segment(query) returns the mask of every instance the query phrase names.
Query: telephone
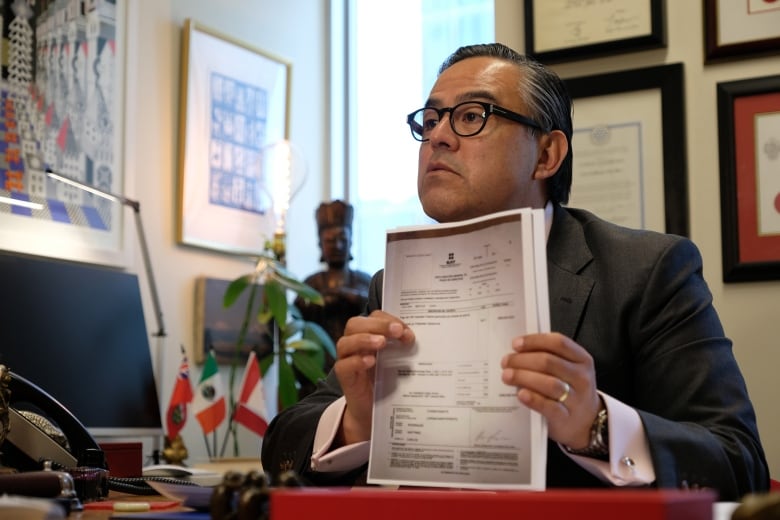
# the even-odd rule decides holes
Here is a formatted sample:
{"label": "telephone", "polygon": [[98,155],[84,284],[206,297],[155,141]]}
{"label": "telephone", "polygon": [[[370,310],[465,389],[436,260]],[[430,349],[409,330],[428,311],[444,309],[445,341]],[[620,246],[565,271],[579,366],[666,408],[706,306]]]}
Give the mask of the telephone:
{"label": "telephone", "polygon": [[[79,420],[65,407],[40,387],[11,370],[8,385],[10,391],[9,416],[9,430],[4,443],[0,447],[0,464],[22,471],[40,470],[42,461],[47,460],[62,468],[74,468],[78,466],[88,466],[107,469],[103,453],[98,444]],[[40,423],[48,420],[65,441],[57,441],[58,435],[51,435]]]}

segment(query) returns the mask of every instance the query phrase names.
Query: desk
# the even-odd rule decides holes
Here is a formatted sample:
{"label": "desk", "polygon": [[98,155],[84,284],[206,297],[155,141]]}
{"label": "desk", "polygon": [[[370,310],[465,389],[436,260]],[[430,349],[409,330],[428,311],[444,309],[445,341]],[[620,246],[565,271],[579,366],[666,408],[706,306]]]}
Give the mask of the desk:
{"label": "desk", "polygon": [[271,514],[275,520],[310,518],[342,520],[361,520],[368,517],[378,520],[445,518],[449,520],[470,520],[481,518],[501,518],[509,516],[520,518],[543,518],[547,520],[623,520],[627,518],[634,520],[712,520],[715,492],[709,491],[612,489],[583,489],[573,490],[553,489],[542,492],[422,490],[345,489],[322,489],[301,488],[275,491],[271,498]]}
{"label": "desk", "polygon": [[[727,520],[731,518],[731,514],[739,504],[732,502],[719,502],[712,504],[712,516],[706,517],[715,520]],[[73,513],[67,519],[86,520],[106,520],[110,518],[113,513],[111,510],[87,510],[80,513]],[[112,492],[110,496],[110,500],[115,500],[135,502],[166,500],[164,497],[154,496],[147,497],[117,493]],[[166,512],[187,511],[192,510],[184,507],[173,507],[175,508],[165,509]],[[611,514],[601,515],[602,519],[610,518]],[[322,509],[317,518],[325,518],[322,514]],[[380,507],[376,506],[372,506],[372,511],[375,511]],[[666,518],[674,518],[674,516],[667,516]],[[413,514],[410,518],[417,518]],[[547,518],[555,518],[553,517],[544,517]],[[663,518],[659,516],[655,518]]]}

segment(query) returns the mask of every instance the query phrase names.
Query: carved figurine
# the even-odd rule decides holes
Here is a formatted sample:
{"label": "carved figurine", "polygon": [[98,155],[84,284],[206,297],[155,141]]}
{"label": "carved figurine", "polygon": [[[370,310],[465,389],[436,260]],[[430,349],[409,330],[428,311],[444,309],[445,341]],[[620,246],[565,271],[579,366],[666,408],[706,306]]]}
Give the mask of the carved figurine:
{"label": "carved figurine", "polygon": [[[351,258],[353,207],[339,199],[328,203],[321,203],[315,213],[318,230],[319,244],[321,251],[321,260],[327,264],[327,269],[313,274],[305,279],[305,283],[320,292],[324,300],[324,305],[307,304],[302,298],[296,298],[295,303],[305,320],[317,323],[326,330],[335,343],[343,335],[345,324],[350,317],[361,314],[367,302],[369,284],[371,279],[369,274],[349,268],[348,264]],[[326,354],[325,372],[329,371],[335,361]]]}

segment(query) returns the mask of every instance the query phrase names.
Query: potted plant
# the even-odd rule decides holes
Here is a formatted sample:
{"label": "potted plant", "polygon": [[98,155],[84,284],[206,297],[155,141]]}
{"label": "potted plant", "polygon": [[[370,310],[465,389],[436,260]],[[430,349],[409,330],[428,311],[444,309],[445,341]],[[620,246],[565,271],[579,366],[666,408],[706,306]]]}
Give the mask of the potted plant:
{"label": "potted plant", "polygon": [[[321,305],[325,302],[320,293],[294,277],[286,268],[271,243],[267,243],[263,254],[258,257],[254,270],[233,280],[228,286],[223,298],[223,305],[230,308],[246,290],[250,291],[236,347],[236,357],[231,366],[229,388],[229,417],[232,417],[235,406],[234,384],[239,356],[252,319],[256,319],[266,326],[272,338],[273,350],[258,358],[263,376],[272,368],[278,366],[278,395],[279,411],[298,402],[301,377],[314,383],[326,376],[324,369],[326,351],[335,358],[335,346],[329,335],[319,324],[304,320],[296,307],[288,302],[288,290],[309,302]],[[237,455],[236,423],[230,421],[227,434],[234,438],[234,451]],[[253,310],[257,297],[261,298],[258,314],[253,316]]]}

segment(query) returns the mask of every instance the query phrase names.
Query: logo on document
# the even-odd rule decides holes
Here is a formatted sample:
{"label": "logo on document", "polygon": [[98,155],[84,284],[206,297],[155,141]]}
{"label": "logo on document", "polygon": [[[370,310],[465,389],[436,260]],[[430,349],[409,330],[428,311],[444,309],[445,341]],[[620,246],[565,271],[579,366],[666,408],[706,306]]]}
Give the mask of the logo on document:
{"label": "logo on document", "polygon": [[456,267],[460,265],[456,260],[455,257],[455,253],[453,252],[449,252],[446,259],[444,264],[441,264],[441,267]]}

